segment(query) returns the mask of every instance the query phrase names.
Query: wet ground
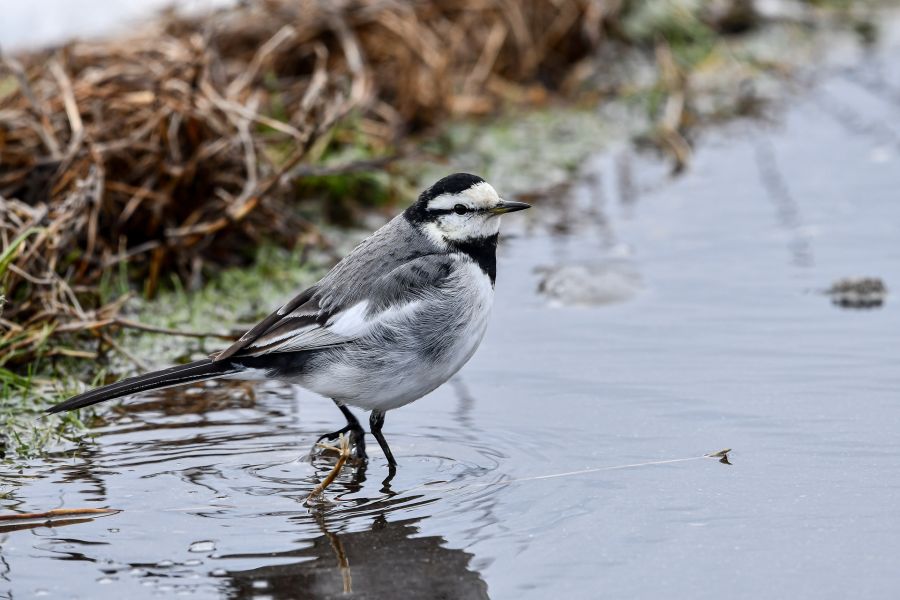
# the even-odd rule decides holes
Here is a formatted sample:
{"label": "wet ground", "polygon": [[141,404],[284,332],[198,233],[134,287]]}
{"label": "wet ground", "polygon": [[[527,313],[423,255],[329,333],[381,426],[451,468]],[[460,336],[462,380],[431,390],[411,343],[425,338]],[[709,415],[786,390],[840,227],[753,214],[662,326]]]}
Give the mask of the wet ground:
{"label": "wet ground", "polygon": [[[900,69],[894,60],[900,41],[895,35],[880,53],[849,52],[825,68],[815,86],[797,96],[775,124],[737,123],[704,135],[688,173],[672,180],[661,163],[625,149],[591,158],[571,190],[536,202],[531,224],[502,241],[494,318],[482,348],[457,379],[411,406],[388,414],[385,432],[402,467],[387,485],[384,457],[370,441],[371,463],[366,471],[347,469],[327,492],[334,505],[311,511],[304,501],[331,463],[302,460],[318,434],[342,424],[332,403],[303,391],[274,386],[209,386],[133,400],[84,448],[1,475],[3,511],[30,511],[66,507],[111,507],[123,512],[79,524],[0,532],[0,597],[125,598],[164,596],[275,598],[761,598],[893,598],[900,583],[900,437],[900,302],[892,292],[900,286]],[[890,290],[883,306],[858,311],[837,306],[820,292],[844,276],[879,276]],[[731,446],[733,467],[705,459],[604,470],[545,479],[536,476],[695,457]]]}

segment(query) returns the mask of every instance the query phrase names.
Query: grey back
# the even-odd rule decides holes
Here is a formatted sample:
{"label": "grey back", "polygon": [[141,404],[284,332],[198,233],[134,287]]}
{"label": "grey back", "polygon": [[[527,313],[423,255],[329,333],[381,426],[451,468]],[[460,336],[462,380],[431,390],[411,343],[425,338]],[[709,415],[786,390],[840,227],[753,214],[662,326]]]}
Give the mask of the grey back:
{"label": "grey back", "polygon": [[[401,214],[364,240],[318,282],[269,315],[228,348],[214,357],[215,362],[232,357],[264,354],[285,346],[286,337],[295,333],[310,341],[308,349],[325,347],[348,341],[328,334],[322,328],[331,316],[366,299],[372,300],[369,306],[370,312],[382,308],[401,295],[405,295],[417,285],[435,283],[449,273],[449,266],[439,247],[413,225]],[[299,350],[296,345],[290,344],[292,350]],[[318,332],[311,332],[310,327],[315,327]]]}

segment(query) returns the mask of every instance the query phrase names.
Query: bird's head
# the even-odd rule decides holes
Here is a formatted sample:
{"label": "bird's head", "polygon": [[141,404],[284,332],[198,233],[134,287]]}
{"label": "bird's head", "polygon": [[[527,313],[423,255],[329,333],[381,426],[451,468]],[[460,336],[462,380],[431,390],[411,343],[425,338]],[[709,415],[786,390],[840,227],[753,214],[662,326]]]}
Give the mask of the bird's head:
{"label": "bird's head", "polygon": [[502,200],[493,187],[478,176],[465,173],[456,173],[441,179],[421,194],[416,202],[406,210],[405,215],[407,219],[439,244],[462,242],[495,236],[499,229],[499,216],[505,213],[526,209],[531,206],[522,202]]}

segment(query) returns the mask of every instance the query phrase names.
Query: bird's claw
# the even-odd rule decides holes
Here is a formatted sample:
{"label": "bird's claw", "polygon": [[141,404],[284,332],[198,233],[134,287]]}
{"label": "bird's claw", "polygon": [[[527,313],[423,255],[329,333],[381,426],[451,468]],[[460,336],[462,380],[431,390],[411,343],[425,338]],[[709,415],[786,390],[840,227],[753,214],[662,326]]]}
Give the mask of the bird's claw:
{"label": "bird's claw", "polygon": [[349,425],[341,429],[331,432],[323,434],[317,439],[316,444],[318,446],[324,440],[332,441],[338,439],[340,435],[346,433],[352,429]]}
{"label": "bird's claw", "polygon": [[312,457],[316,454],[317,449],[323,451],[318,453],[331,452],[340,455],[341,451],[339,447],[327,443],[323,443],[323,440],[331,441],[337,439],[343,434],[349,434],[349,442],[351,450],[351,458],[362,462],[366,462],[368,458],[365,447],[365,432],[360,428],[355,428],[347,426],[339,430],[324,434],[318,438],[310,453]]}

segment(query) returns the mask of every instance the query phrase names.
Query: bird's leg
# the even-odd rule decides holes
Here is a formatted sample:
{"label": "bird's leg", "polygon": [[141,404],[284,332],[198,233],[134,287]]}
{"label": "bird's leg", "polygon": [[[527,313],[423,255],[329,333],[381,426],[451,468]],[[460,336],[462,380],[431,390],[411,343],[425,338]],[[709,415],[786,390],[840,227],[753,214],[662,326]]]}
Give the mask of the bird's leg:
{"label": "bird's leg", "polygon": [[357,419],[347,407],[336,400],[333,400],[345,417],[348,425],[336,431],[324,434],[318,438],[316,444],[326,439],[330,441],[336,439],[342,434],[349,433],[351,446],[355,448],[356,457],[363,460],[367,459],[364,437],[365,433]]}
{"label": "bird's leg", "polygon": [[385,454],[391,470],[395,469],[397,464],[382,432],[385,416],[384,412],[376,410],[372,410],[370,417],[370,426],[371,432],[378,442]]}

